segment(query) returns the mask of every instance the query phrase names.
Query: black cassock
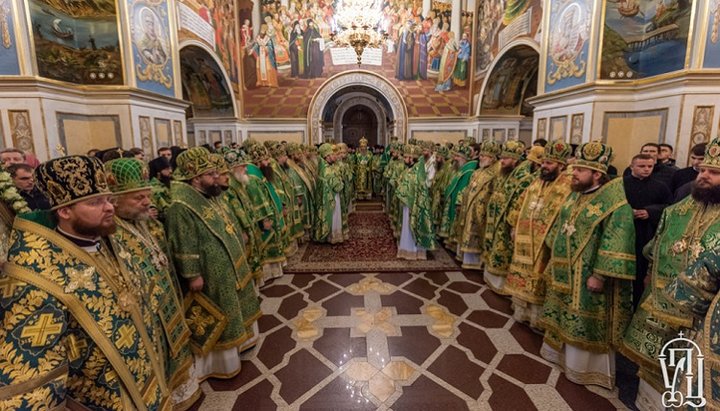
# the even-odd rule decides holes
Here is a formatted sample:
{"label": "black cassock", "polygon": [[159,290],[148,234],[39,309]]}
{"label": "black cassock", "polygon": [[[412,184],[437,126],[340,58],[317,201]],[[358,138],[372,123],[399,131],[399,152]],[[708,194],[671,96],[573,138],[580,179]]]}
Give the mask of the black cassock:
{"label": "black cassock", "polygon": [[639,210],[644,209],[648,211],[649,218],[644,220],[634,218],[634,223],[636,234],[636,262],[637,274],[633,289],[633,303],[637,304],[642,296],[643,284],[648,268],[648,261],[642,253],[644,246],[653,238],[661,217],[664,208],[671,204],[674,198],[668,186],[653,176],[641,180],[630,175],[624,177],[624,186],[627,200],[631,208]]}

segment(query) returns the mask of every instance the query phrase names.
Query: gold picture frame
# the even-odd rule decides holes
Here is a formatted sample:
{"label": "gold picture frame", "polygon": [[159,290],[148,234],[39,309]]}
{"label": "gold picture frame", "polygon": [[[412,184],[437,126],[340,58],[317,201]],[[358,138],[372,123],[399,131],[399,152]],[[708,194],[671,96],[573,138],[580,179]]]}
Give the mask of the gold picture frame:
{"label": "gold picture frame", "polygon": [[560,140],[567,141],[567,126],[568,116],[558,116],[550,118],[549,135],[549,139],[554,140]]}

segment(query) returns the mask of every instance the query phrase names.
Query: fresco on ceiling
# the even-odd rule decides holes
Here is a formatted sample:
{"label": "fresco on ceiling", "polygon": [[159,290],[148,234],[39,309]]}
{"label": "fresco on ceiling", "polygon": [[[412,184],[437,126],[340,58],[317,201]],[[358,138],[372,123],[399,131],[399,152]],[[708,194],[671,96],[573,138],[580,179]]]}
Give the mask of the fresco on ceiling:
{"label": "fresco on ceiling", "polygon": [[710,0],[710,9],[707,35],[703,66],[706,68],[720,68],[720,0]]}
{"label": "fresco on ceiling", "polygon": [[333,75],[357,68],[355,51],[343,47],[332,34],[340,34],[349,16],[359,9],[370,7],[376,11],[365,16],[377,32],[387,33],[387,38],[375,50],[366,50],[361,68],[380,74],[394,84],[405,98],[410,117],[465,116],[469,110],[468,97],[473,16],[471,11],[457,10],[454,16],[448,2],[434,1],[426,16],[422,16],[422,1],[376,0],[291,0],[287,3],[276,1],[262,1],[261,6],[261,25],[256,36],[249,20],[244,21],[240,33],[243,74],[245,116],[253,118],[305,118],[310,100],[321,84]]}
{"label": "fresco on ceiling", "polygon": [[178,0],[178,18],[179,41],[190,39],[200,41],[204,43],[215,52],[228,75],[233,88],[238,91],[240,74],[239,64],[240,60],[237,52],[238,46],[238,40],[236,26],[238,22],[235,12],[234,0]]}
{"label": "fresco on ceiling", "polygon": [[501,115],[508,114],[532,116],[533,108],[523,102],[528,98],[537,95],[538,67],[539,54],[527,46],[520,46],[510,50],[500,58],[490,74],[481,101],[480,114],[490,114]]}
{"label": "fresco on ceiling", "polygon": [[601,69],[600,77],[604,79],[621,80],[644,78],[683,69],[685,65],[689,29],[691,22],[692,0],[619,0],[605,2],[605,25],[602,46]]}
{"label": "fresco on ceiling", "polygon": [[592,2],[588,0],[562,0],[551,3],[550,19],[546,68],[545,93],[584,83],[586,78],[589,41],[591,26],[591,12]]}
{"label": "fresco on ceiling", "polygon": [[13,4],[12,0],[0,0],[0,75],[16,75],[20,74],[20,70],[15,37],[13,17]]}
{"label": "fresco on ceiling", "polygon": [[193,117],[230,117],[234,115],[232,98],[232,92],[219,66],[205,50],[196,46],[189,46],[183,48],[180,52],[181,72],[183,99],[192,102],[191,113]]}
{"label": "fresco on ceiling", "polygon": [[173,65],[169,26],[168,7],[165,0],[129,0],[128,4],[131,15],[131,23],[132,47],[134,62],[134,68],[138,87],[142,89],[173,97],[175,97]]}
{"label": "fresco on ceiling", "polygon": [[477,0],[477,15],[475,55],[475,76],[484,76],[494,59],[503,48],[513,40],[519,37],[528,37],[534,39],[539,45],[538,35],[542,20],[542,0]]}
{"label": "fresco on ceiling", "polygon": [[80,84],[95,84],[106,85],[123,83],[122,60],[119,45],[116,4],[114,0],[28,0],[35,50],[39,75],[48,78]]}

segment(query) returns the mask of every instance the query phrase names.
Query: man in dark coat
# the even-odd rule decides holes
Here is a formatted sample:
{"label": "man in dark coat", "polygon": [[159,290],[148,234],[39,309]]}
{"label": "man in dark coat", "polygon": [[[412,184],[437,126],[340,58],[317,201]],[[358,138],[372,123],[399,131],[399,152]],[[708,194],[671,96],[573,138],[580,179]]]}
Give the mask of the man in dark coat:
{"label": "man in dark coat", "polygon": [[[699,166],[705,156],[706,143],[700,143],[693,146],[690,153],[690,163],[688,167],[681,169],[674,173],[671,182],[671,189],[676,198],[679,194],[679,189],[683,186],[695,180],[699,172]],[[690,192],[688,191],[680,199],[684,198]]]}
{"label": "man in dark coat", "polygon": [[[660,145],[655,143],[645,143],[641,149],[640,154],[646,154],[652,156],[655,162],[653,169],[652,174],[657,180],[665,184],[669,189],[671,185],[671,180],[673,175],[677,169],[673,166],[669,166],[661,163],[657,160],[660,152]],[[623,176],[627,176],[631,174],[631,170],[629,166],[624,172]]]}
{"label": "man in dark coat", "polygon": [[636,239],[636,277],[633,287],[633,303],[636,305],[642,295],[644,279],[647,273],[648,263],[642,252],[645,245],[653,238],[663,211],[672,201],[670,189],[656,178],[653,172],[656,160],[649,154],[638,154],[633,157],[630,168],[631,173],[623,179],[627,200],[633,210]]}

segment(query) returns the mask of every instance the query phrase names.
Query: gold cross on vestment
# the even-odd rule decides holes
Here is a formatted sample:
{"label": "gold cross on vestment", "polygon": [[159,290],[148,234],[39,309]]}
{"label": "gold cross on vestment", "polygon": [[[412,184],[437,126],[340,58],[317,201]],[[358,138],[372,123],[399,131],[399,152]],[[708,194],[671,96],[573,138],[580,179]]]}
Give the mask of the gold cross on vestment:
{"label": "gold cross on vestment", "polygon": [[590,217],[595,216],[600,217],[602,214],[601,206],[598,204],[587,205],[587,216]]}
{"label": "gold cross on vestment", "polygon": [[53,314],[47,313],[42,313],[34,325],[24,327],[20,337],[25,338],[31,338],[31,347],[37,347],[44,346],[46,343],[48,338],[58,334],[62,331],[62,324],[59,322],[55,322]]}
{"label": "gold cross on vestment", "polygon": [[9,277],[2,277],[0,280],[0,294],[3,298],[7,298],[12,296],[17,288],[17,284],[15,280]]}
{"label": "gold cross on vestment", "polygon": [[133,339],[134,332],[134,328],[127,324],[123,324],[118,330],[119,338],[115,342],[116,347],[119,349],[128,348],[132,347],[134,343],[134,337]]}

